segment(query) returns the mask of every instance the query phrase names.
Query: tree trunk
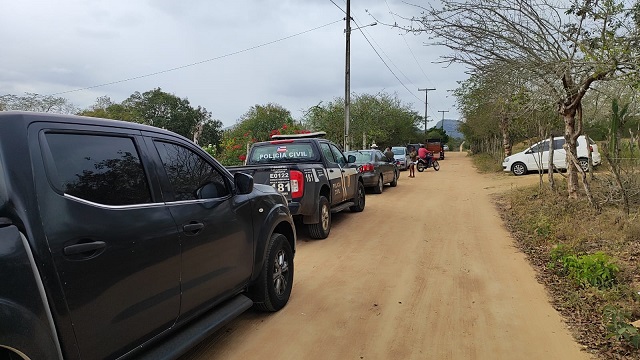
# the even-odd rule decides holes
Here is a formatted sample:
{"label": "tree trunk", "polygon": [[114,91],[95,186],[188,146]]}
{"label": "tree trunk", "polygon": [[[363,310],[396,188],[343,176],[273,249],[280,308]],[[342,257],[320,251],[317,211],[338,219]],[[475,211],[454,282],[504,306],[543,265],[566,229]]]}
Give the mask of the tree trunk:
{"label": "tree trunk", "polygon": [[510,122],[508,117],[504,116],[502,116],[500,123],[500,128],[502,135],[502,145],[505,157],[512,155],[512,149],[509,128],[509,124]]}
{"label": "tree trunk", "polygon": [[555,185],[554,174],[555,167],[554,166],[554,137],[553,133],[552,133],[549,138],[549,154],[548,175],[549,181],[551,189],[554,193],[556,189]]}
{"label": "tree trunk", "polygon": [[566,106],[565,104],[561,104],[560,113],[562,114],[565,125],[564,138],[565,136],[565,143],[564,148],[567,154],[566,160],[567,170],[567,184],[568,198],[577,199],[578,195],[578,171],[572,159],[577,157],[576,144],[582,129],[581,104],[579,101],[575,106]]}

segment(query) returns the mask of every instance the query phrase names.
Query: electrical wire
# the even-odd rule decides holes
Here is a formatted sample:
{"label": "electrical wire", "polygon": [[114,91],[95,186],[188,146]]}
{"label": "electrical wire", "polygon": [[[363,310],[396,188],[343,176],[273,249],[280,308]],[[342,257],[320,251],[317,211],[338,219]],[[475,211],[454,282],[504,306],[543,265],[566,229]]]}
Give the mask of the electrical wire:
{"label": "electrical wire", "polygon": [[[419,101],[419,102],[423,103],[425,102],[421,99],[414,93],[405,85],[382,57],[378,51],[373,45],[371,42],[362,30],[363,29],[359,29],[365,39],[383,63],[391,73],[405,89]],[[354,23],[356,22],[354,19]]]}
{"label": "electrical wire", "polygon": [[[362,28],[358,24],[357,18],[353,15],[352,17],[355,24],[359,27],[360,32],[379,58],[391,73],[405,89],[421,103],[425,103],[425,101],[420,99],[417,95],[410,90],[395,73],[386,62],[382,57],[378,51],[373,45],[366,35]],[[385,55],[400,72],[406,78],[410,81],[406,75],[399,69],[385,53]],[[337,7],[344,12],[333,0],[329,0]],[[378,46],[383,53],[382,47]],[[346,6],[346,0],[345,1]]]}
{"label": "electrical wire", "polygon": [[[413,58],[426,79],[429,83],[433,84],[433,83],[426,74],[424,70],[418,61],[415,55],[405,37],[407,35],[405,34],[400,36],[403,38],[403,39]],[[395,16],[390,7],[387,0],[385,0],[385,2],[390,13],[394,21],[395,24],[396,20]]]}
{"label": "electrical wire", "polygon": [[341,7],[337,5],[333,0],[328,0],[331,2],[346,15],[346,11],[341,8],[339,8]]}
{"label": "electrical wire", "polygon": [[[409,44],[405,38],[406,34],[400,35],[403,39],[412,56],[418,67],[420,69],[424,76],[427,81],[433,85],[433,82],[427,75],[417,59],[412,49],[409,45]],[[385,0],[385,3],[394,21],[395,24],[396,22],[396,18],[387,0]],[[436,119],[435,115],[431,109],[430,113],[431,113],[433,119]],[[426,106],[427,105],[425,100],[424,102]]]}
{"label": "electrical wire", "polygon": [[209,62],[240,54],[246,52],[270,45],[286,40],[335,24],[344,20],[340,19],[326,24],[291,35],[275,40],[241,50],[216,57],[188,64],[139,76],[131,77],[126,79],[114,81],[97,85],[50,94],[50,96],[55,96],[70,93],[92,89],[116,84],[130,81],[145,78],[162,74],[178,70],[203,64]]}

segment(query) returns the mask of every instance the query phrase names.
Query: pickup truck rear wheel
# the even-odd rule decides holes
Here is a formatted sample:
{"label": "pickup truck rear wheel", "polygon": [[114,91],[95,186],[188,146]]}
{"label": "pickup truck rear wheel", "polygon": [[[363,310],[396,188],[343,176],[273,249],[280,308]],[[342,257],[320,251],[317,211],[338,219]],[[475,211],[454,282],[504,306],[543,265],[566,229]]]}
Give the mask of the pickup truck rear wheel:
{"label": "pickup truck rear wheel", "polygon": [[293,281],[294,268],[293,257],[293,252],[290,243],[284,235],[275,232],[270,238],[265,259],[260,273],[255,282],[250,290],[250,296],[254,302],[254,307],[260,310],[271,312],[278,311],[286,305],[290,297]]}
{"label": "pickup truck rear wheel", "polygon": [[320,219],[319,223],[311,224],[307,225],[309,234],[311,238],[316,239],[324,239],[328,237],[330,231],[331,225],[331,213],[329,203],[326,197],[320,195],[319,202],[319,208],[318,208]]}
{"label": "pickup truck rear wheel", "polygon": [[350,209],[353,212],[361,212],[364,210],[365,206],[365,188],[362,182],[358,182],[357,194],[354,200],[355,205],[351,206]]}

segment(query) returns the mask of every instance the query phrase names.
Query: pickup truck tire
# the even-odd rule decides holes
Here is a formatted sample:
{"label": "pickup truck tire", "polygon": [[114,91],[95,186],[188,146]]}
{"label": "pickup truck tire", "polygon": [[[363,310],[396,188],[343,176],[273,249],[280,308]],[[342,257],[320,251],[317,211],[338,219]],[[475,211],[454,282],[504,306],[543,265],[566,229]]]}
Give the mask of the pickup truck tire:
{"label": "pickup truck tire", "polygon": [[358,186],[356,198],[354,198],[354,202],[356,204],[352,206],[348,209],[353,212],[361,212],[364,210],[365,206],[365,188],[362,182],[358,182]]}
{"label": "pickup truck tire", "polygon": [[330,207],[329,202],[325,196],[320,196],[318,203],[318,209],[320,221],[314,224],[308,224],[307,226],[310,237],[314,239],[324,239],[328,237],[331,227],[331,211]]}
{"label": "pickup truck tire", "polygon": [[398,171],[394,171],[394,177],[392,181],[391,180],[390,185],[391,187],[395,187],[397,186],[397,182],[399,175]]}
{"label": "pickup truck tire", "polygon": [[254,302],[254,307],[260,311],[274,312],[283,308],[289,300],[292,288],[294,271],[293,252],[290,243],[284,235],[275,232],[271,237],[268,246],[265,259],[261,271],[250,290],[249,294]]}
{"label": "pickup truck tire", "polygon": [[380,175],[378,179],[377,185],[373,188],[373,192],[376,194],[381,194],[383,191],[384,184],[382,175]]}

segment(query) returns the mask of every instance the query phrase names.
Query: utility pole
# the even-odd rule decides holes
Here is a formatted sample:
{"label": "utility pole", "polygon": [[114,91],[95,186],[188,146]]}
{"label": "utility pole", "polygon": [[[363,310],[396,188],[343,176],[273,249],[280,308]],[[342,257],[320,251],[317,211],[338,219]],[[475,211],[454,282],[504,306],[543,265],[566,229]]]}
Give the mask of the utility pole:
{"label": "utility pole", "polygon": [[428,99],[428,92],[436,90],[435,88],[428,88],[420,89],[419,87],[418,91],[425,91],[425,107],[424,126],[424,131],[426,136],[427,130],[427,121]]}
{"label": "utility pole", "polygon": [[444,129],[444,115],[446,112],[450,112],[447,110],[440,110],[438,111],[442,113],[442,123],[441,125],[443,131]]}
{"label": "utility pole", "polygon": [[349,151],[349,134],[350,112],[350,37],[351,29],[350,4],[350,0],[346,0],[346,31],[345,29],[346,37],[346,48],[345,71],[345,116],[344,139],[344,151]]}

